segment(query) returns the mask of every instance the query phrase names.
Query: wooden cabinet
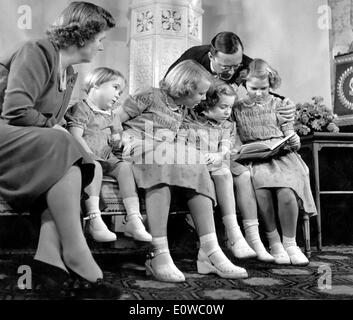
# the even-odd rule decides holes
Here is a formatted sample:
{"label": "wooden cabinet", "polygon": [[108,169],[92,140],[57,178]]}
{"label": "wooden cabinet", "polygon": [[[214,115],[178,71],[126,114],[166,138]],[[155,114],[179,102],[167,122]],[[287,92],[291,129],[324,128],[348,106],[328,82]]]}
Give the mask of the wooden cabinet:
{"label": "wooden cabinet", "polygon": [[[316,203],[318,215],[317,216],[317,248],[321,251],[322,245],[322,220],[323,204],[330,205],[336,204],[340,201],[347,201],[346,198],[353,199],[353,133],[324,133],[314,133],[313,135],[307,136],[301,138],[302,146],[299,152],[309,168],[313,195]],[[343,230],[335,230],[338,233]],[[351,223],[347,220],[347,224]],[[329,224],[329,221],[324,222]]]}

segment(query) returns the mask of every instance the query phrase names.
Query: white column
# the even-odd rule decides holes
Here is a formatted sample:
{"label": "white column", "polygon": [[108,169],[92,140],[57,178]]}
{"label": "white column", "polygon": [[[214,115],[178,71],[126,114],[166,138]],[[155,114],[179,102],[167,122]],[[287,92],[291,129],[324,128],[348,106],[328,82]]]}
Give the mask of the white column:
{"label": "white column", "polygon": [[201,7],[201,0],[132,0],[131,10],[130,33],[130,65],[129,72],[129,92],[132,93],[138,89],[142,89],[151,86],[158,87],[159,83],[172,63],[188,48],[202,43],[202,19],[203,11]]}

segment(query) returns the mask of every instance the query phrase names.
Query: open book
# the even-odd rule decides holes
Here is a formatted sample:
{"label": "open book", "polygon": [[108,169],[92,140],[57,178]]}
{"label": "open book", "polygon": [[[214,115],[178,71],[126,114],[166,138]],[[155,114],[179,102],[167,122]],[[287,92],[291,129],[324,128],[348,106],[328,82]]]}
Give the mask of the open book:
{"label": "open book", "polygon": [[282,139],[272,144],[270,141],[258,141],[249,143],[242,145],[238,153],[232,155],[232,159],[236,161],[245,160],[252,161],[250,160],[264,159],[275,156],[277,154],[283,149],[289,139],[295,135],[295,132],[294,132]]}

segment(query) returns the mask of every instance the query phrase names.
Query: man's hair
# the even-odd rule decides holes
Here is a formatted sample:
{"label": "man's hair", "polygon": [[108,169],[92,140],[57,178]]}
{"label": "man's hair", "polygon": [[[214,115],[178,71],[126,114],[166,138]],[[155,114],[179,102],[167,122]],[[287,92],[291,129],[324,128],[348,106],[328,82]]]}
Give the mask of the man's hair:
{"label": "man's hair", "polygon": [[193,93],[198,88],[198,84],[203,80],[209,81],[212,85],[213,78],[211,74],[200,64],[193,60],[184,60],[176,65],[164,78],[160,83],[160,88],[164,90],[171,96],[175,98],[185,97]]}
{"label": "man's hair", "polygon": [[232,32],[219,32],[211,41],[211,47],[210,51],[213,56],[219,51],[225,54],[233,54],[239,51],[240,47],[243,51],[243,45],[240,39],[237,35]]}
{"label": "man's hair", "polygon": [[69,5],[61,14],[52,25],[48,28],[47,33],[48,38],[56,44],[60,48],[66,48],[73,45],[77,45],[79,47],[83,47],[88,41],[93,40],[96,35],[102,32],[114,27],[116,23],[114,19],[110,13],[101,7],[88,2],[76,1],[69,4]]}

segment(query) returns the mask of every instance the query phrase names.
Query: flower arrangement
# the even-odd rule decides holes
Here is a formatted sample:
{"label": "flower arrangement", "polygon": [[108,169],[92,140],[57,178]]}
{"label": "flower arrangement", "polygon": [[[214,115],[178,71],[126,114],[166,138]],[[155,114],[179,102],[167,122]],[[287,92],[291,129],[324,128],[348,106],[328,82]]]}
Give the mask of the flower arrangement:
{"label": "flower arrangement", "polygon": [[337,115],[333,113],[333,109],[324,105],[322,97],[313,97],[311,103],[306,102],[302,104],[298,103],[296,106],[295,122],[294,127],[299,136],[303,136],[311,134],[315,132],[332,132],[336,133],[339,132],[339,128],[335,122]]}

